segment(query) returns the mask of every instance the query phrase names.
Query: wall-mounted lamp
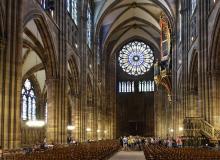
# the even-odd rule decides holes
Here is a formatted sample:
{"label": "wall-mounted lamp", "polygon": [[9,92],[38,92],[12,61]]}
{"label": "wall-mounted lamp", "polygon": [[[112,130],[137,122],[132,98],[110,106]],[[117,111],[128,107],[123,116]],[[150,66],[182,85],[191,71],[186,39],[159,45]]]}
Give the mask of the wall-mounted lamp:
{"label": "wall-mounted lamp", "polygon": [[75,129],[75,126],[71,125],[68,125],[67,128],[67,130],[71,130],[70,131]]}
{"label": "wall-mounted lamp", "polygon": [[31,121],[27,121],[26,124],[28,127],[32,127],[39,128],[44,126],[45,125],[45,121],[37,120],[29,120]]}
{"label": "wall-mounted lamp", "polygon": [[179,127],[179,131],[183,131],[183,127]]}

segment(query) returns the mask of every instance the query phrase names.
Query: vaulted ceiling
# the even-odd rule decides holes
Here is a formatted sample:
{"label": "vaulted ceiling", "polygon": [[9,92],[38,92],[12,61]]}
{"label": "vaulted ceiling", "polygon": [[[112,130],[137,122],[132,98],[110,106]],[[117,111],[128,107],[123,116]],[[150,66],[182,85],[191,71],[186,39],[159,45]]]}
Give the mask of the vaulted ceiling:
{"label": "vaulted ceiling", "polygon": [[24,80],[31,77],[35,79],[39,86],[41,92],[45,87],[45,83],[46,77],[45,68],[42,61],[41,57],[39,55],[40,51],[42,55],[44,50],[44,46],[43,41],[36,24],[34,20],[30,20],[26,25],[24,29],[23,36],[23,43],[24,41],[22,52],[22,77],[25,78]]}
{"label": "vaulted ceiling", "polygon": [[96,8],[95,17],[96,33],[100,40],[103,46],[105,46],[112,42],[116,42],[111,52],[114,52],[117,47],[125,41],[134,37],[138,37],[142,38],[151,43],[159,50],[160,48],[160,32],[161,30],[159,20],[160,22],[160,17],[162,13],[166,15],[170,21],[171,25],[172,25],[175,13],[174,14],[175,8],[175,0],[104,0],[95,0]]}

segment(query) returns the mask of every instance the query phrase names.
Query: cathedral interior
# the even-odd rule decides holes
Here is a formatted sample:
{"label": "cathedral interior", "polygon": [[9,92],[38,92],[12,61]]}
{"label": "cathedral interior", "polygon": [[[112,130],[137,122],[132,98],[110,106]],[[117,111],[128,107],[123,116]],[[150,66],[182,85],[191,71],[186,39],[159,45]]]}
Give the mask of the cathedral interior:
{"label": "cathedral interior", "polygon": [[204,137],[214,144],[220,143],[220,89],[220,50],[220,0],[215,0],[0,0],[0,150],[11,150],[33,145],[46,139],[48,144],[66,144],[68,135],[78,142],[83,143],[89,141],[103,141],[103,145],[111,145],[109,141],[125,136],[158,137],[162,138],[173,137],[186,137],[194,139]]}

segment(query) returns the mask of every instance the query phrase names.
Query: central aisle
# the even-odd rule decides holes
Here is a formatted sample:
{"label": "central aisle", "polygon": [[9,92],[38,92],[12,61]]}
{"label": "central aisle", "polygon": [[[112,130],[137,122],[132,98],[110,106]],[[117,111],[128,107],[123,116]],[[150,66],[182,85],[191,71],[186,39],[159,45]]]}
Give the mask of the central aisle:
{"label": "central aisle", "polygon": [[140,152],[136,151],[131,151],[129,152],[121,151],[119,152],[114,155],[114,156],[109,159],[110,160],[145,160],[145,157],[143,152],[139,151]]}

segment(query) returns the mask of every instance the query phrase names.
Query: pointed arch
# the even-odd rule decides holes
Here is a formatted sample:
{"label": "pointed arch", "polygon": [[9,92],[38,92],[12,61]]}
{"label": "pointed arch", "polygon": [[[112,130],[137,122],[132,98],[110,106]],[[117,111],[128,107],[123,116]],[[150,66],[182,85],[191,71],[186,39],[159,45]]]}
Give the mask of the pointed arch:
{"label": "pointed arch", "polygon": [[220,63],[219,65],[220,59],[220,44],[219,46],[220,42],[220,10],[219,10],[216,17],[218,18],[215,19],[214,28],[212,34],[212,42],[210,46],[210,55],[208,68],[209,72],[212,72],[216,70],[220,70]]}
{"label": "pointed arch", "polygon": [[0,39],[4,37],[4,27],[5,21],[4,16],[5,18],[4,14],[4,11],[2,6],[2,2],[0,2]]}
{"label": "pointed arch", "polygon": [[36,120],[37,118],[37,108],[39,105],[39,101],[40,95],[39,86],[37,81],[33,76],[26,79],[24,80],[22,84],[22,92],[21,96],[22,102],[21,108],[22,114],[21,112],[22,120]]}
{"label": "pointed arch", "polygon": [[57,60],[56,59],[56,54],[55,47],[52,36],[51,32],[47,23],[47,21],[44,14],[38,10],[31,10],[27,15],[24,19],[23,24],[23,28],[25,28],[25,27],[29,21],[34,20],[34,21],[36,24],[36,25],[41,37],[45,48],[44,55],[43,63],[46,69],[46,76],[49,77],[55,77],[59,74],[56,72],[58,72],[56,64]]}
{"label": "pointed arch", "polygon": [[78,95],[79,93],[79,69],[77,63],[76,65],[76,61],[73,55],[71,55],[68,61],[68,65],[67,63],[68,67],[67,66],[68,70],[68,81],[70,88],[70,93],[73,95]]}
{"label": "pointed arch", "polygon": [[193,50],[193,52],[189,68],[189,78],[190,90],[193,91],[198,92],[198,52],[195,50]]}

